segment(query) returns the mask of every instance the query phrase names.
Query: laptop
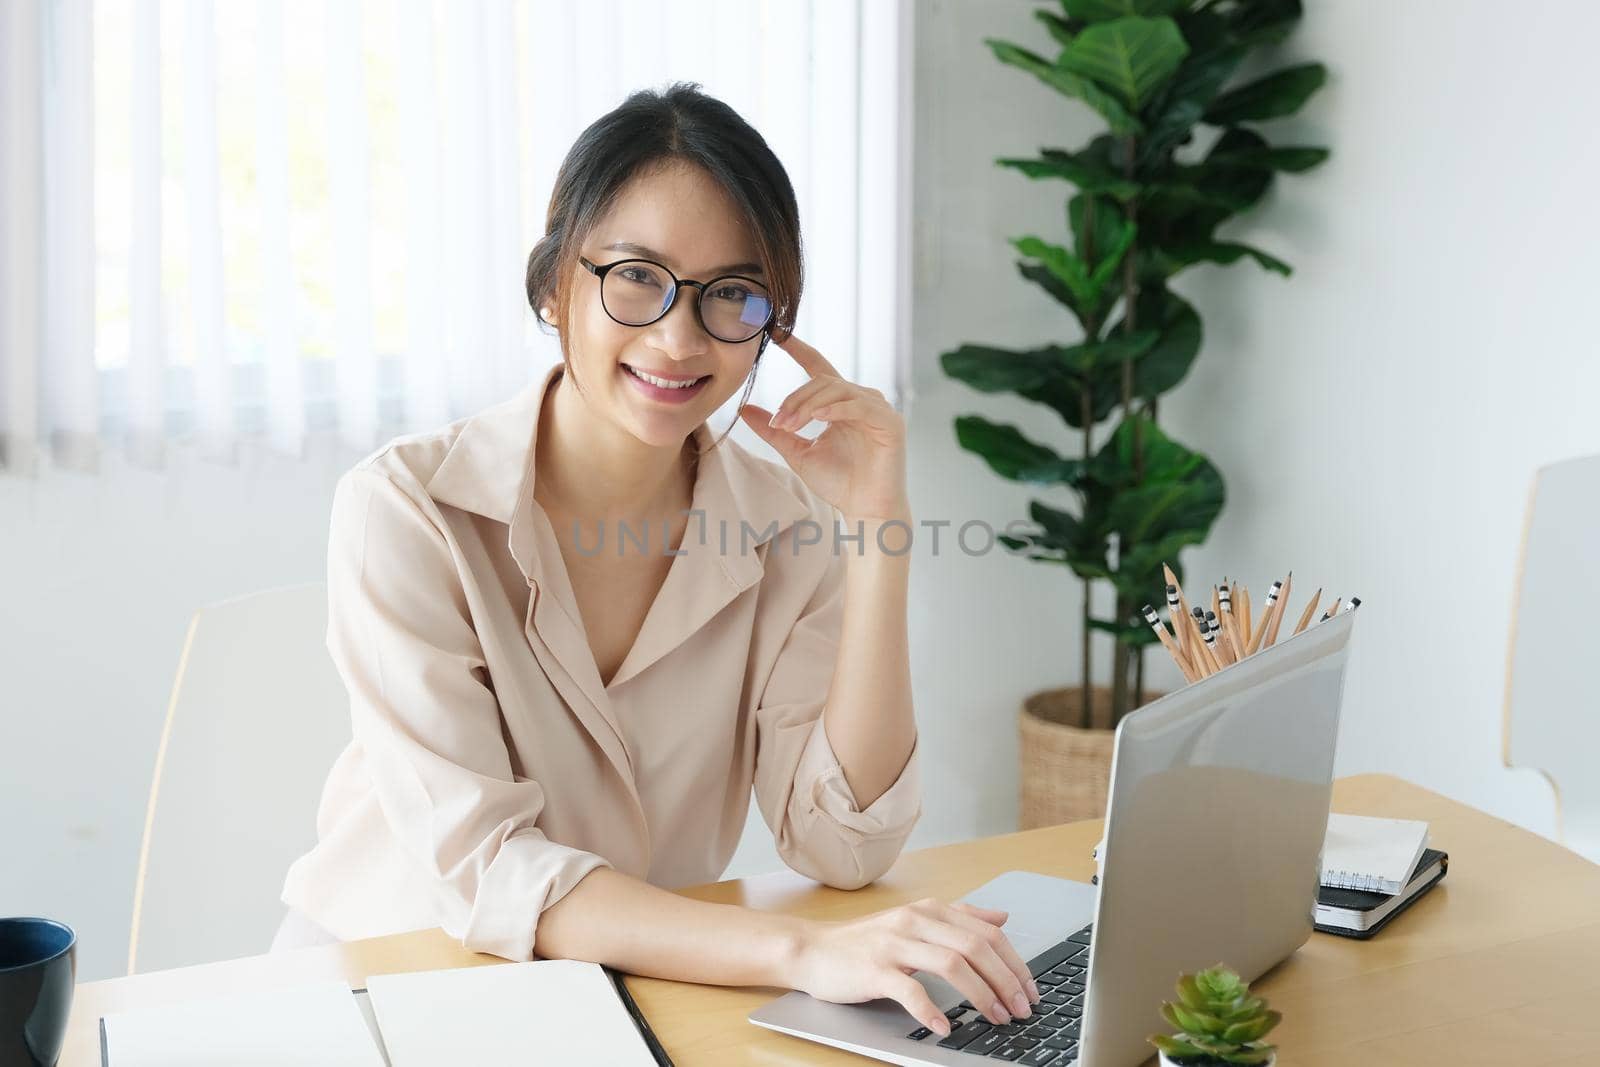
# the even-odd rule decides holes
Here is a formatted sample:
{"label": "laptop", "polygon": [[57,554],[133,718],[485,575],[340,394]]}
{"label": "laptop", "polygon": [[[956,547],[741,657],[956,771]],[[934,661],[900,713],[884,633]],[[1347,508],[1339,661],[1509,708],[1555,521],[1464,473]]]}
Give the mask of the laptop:
{"label": "laptop", "polygon": [[1311,627],[1199,682],[1192,683],[1123,718],[1116,731],[1099,887],[1014,869],[960,899],[1010,913],[1004,929],[1041,988],[1031,1017],[995,1027],[942,978],[922,971],[915,975],[952,1024],[948,1038],[927,1030],[893,999],[838,1005],[792,991],[748,1016],[757,1025],[895,1064],[979,1067],[986,1061],[1045,1067],[1135,1067],[1155,1054],[1147,1035],[1169,1029],[1158,1010],[1180,976],[1221,962],[1251,981],[1294,952],[1312,933],[1353,611]]}

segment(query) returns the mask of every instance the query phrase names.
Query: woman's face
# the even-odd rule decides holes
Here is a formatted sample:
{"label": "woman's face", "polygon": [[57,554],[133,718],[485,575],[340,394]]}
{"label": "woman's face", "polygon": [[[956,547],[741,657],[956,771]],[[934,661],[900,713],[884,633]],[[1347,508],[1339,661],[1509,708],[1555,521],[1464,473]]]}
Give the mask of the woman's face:
{"label": "woman's face", "polygon": [[[697,313],[698,287],[682,286],[669,313],[645,327],[628,326],[612,320],[602,305],[600,279],[578,263],[575,268],[568,355],[589,408],[649,445],[676,446],[742,387],[752,369],[761,337],[738,343],[722,342],[704,331]],[[765,283],[755,247],[730,196],[700,168],[676,163],[636,178],[622,193],[612,210],[592,229],[580,253],[597,267],[630,258],[648,258],[666,265],[680,279],[708,282],[722,274],[735,273]],[[668,389],[643,381],[633,371],[671,380],[699,380],[685,389]],[[611,248],[623,243],[641,247]]]}

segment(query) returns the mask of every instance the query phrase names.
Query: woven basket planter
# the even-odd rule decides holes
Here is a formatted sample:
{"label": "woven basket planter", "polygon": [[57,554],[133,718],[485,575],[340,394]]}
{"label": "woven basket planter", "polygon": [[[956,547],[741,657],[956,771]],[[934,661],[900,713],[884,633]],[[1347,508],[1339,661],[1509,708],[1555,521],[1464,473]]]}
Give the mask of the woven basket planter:
{"label": "woven basket planter", "polygon": [[[1020,784],[1019,829],[1028,829],[1104,816],[1114,741],[1114,730],[1073,725],[1081,720],[1081,689],[1075,686],[1038,692],[1026,698],[1019,712],[1019,756]],[[1112,691],[1107,687],[1092,687],[1093,721],[1108,720]],[[1162,693],[1145,692],[1146,704],[1158,698]]]}

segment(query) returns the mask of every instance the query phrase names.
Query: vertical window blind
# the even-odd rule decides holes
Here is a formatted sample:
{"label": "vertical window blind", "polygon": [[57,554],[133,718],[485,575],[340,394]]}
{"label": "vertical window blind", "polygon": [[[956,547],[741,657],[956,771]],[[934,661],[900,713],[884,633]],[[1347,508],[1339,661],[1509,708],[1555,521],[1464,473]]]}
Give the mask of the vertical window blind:
{"label": "vertical window blind", "polygon": [[[693,80],[760,129],[788,170],[800,201],[807,283],[796,330],[856,381],[879,389],[904,410],[910,378],[910,0],[719,0],[679,5],[650,0],[227,0],[5,0],[0,13],[0,463],[9,475],[55,468],[94,472],[106,448],[156,469],[179,446],[228,463],[247,445],[295,456],[319,433],[361,449],[468,414],[515,392],[560,357],[556,339],[538,331],[521,286],[527,253],[542,234],[546,203],[560,161],[580,130],[635,90]],[[752,400],[771,409],[806,377],[776,346],[768,346]],[[717,430],[735,417],[732,400],[714,419]]]}

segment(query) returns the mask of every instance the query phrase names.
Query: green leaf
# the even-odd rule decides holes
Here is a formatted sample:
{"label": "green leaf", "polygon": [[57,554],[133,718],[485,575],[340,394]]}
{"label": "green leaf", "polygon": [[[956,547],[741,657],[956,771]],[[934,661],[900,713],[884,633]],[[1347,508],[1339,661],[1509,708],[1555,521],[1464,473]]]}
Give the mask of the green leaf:
{"label": "green leaf", "polygon": [[[1114,491],[1106,510],[1106,520],[1120,535],[1130,554],[1149,542],[1173,539],[1170,545],[1159,546],[1164,553],[1205,538],[1224,505],[1225,493],[1220,473],[1206,457],[1167,437],[1154,422],[1142,415],[1124,419],[1083,471],[1093,484]],[[1201,1003],[1184,1002],[1190,1009],[1212,1013],[1211,992],[1201,985],[1195,988],[1208,999]]]}
{"label": "green leaf", "polygon": [[1064,47],[1070,45],[1074,38],[1076,30],[1069,21],[1054,13],[1044,9],[1034,10],[1034,15],[1044,23],[1048,31],[1055,40]]}
{"label": "green leaf", "polygon": [[1220,95],[1207,110],[1203,118],[1212,125],[1229,126],[1244,122],[1258,122],[1289,115],[1298,110],[1311,95],[1325,83],[1328,71],[1322,63],[1306,63],[1278,71]]}
{"label": "green leaf", "polygon": [[[1134,394],[1142,399],[1153,399],[1172,389],[1182,381],[1195,361],[1202,343],[1202,322],[1192,305],[1162,286],[1148,285],[1141,288],[1135,303],[1137,334],[1150,327],[1157,330],[1160,338],[1137,360],[1134,373]],[[1113,336],[1126,335],[1123,320],[1119,320],[1108,332]]]}
{"label": "green leaf", "polygon": [[1261,1011],[1264,1007],[1264,1001],[1256,997],[1245,997],[1232,1007],[1225,1017],[1228,1022],[1235,1022],[1253,1016]]}
{"label": "green leaf", "polygon": [[1153,1035],[1147,1040],[1168,1056],[1177,1058],[1192,1057],[1203,1057],[1208,1054],[1202,1049],[1185,1041],[1178,1037],[1169,1037],[1165,1035]]}
{"label": "green leaf", "polygon": [[1174,14],[1187,6],[1188,0],[1062,0],[1062,7],[1071,17],[1089,22],[1106,21],[1130,15],[1157,17]]}
{"label": "green leaf", "polygon": [[1172,76],[1188,52],[1188,47],[1174,22],[1166,17],[1152,18],[1131,15],[1088,26],[1061,54],[1057,62],[1059,67],[1088,79],[1113,91],[1123,103],[1137,111]]}
{"label": "green leaf", "polygon": [[1090,80],[1052,63],[1034,53],[1008,42],[993,38],[984,39],[1001,61],[1031,73],[1062,94],[1081,100],[1101,115],[1116,133],[1123,135],[1139,134],[1143,129],[1141,122],[1112,94],[1103,89]]}
{"label": "green leaf", "polygon": [[1129,223],[1124,226],[1117,243],[1108,253],[1109,258],[1100,260],[1091,272],[1089,265],[1066,248],[1030,236],[1011,240],[1012,245],[1024,255],[1041,261],[1045,268],[1056,277],[1071,295],[1075,306],[1087,314],[1100,307],[1106,294],[1106,287],[1121,257],[1132,244],[1136,233],[1133,225]]}
{"label": "green leaf", "polygon": [[980,455],[996,473],[1011,480],[1041,484],[1070,484],[1078,478],[1084,461],[1065,459],[1047,447],[1027,439],[1013,426],[992,423],[980,416],[959,416],[955,423],[957,439],[962,448]]}
{"label": "green leaf", "polygon": [[1072,293],[1053,273],[1038,263],[1017,262],[1018,270],[1024,278],[1038,285],[1079,318],[1080,322],[1084,320],[1085,314]]}
{"label": "green leaf", "polygon": [[1185,975],[1179,978],[1176,988],[1177,992],[1183,1005],[1193,1010],[1204,1011],[1209,1007],[1209,1001],[1198,985],[1194,975]]}
{"label": "green leaf", "polygon": [[1230,151],[1212,151],[1207,158],[1207,162],[1214,165],[1294,172],[1304,172],[1324,162],[1330,155],[1329,149],[1310,146],[1284,146],[1280,147],[1257,147],[1241,148]]}
{"label": "green leaf", "polygon": [[1030,505],[1030,517],[1039,525],[1046,535],[1056,540],[1063,545],[1074,545],[1082,540],[1085,532],[1077,519],[1069,513],[1052,508],[1034,500]]}
{"label": "green leaf", "polygon": [[1203,1012],[1193,1010],[1179,1004],[1171,1004],[1172,1019],[1185,1034],[1198,1036],[1202,1035],[1209,1036],[1218,1035],[1224,1029],[1220,1021],[1214,1017]]}
{"label": "green leaf", "polygon": [[1165,272],[1169,277],[1185,267],[1202,262],[1230,265],[1244,257],[1249,257],[1263,268],[1287,276],[1293,271],[1286,262],[1251,246],[1235,242],[1204,241],[1174,248],[1164,248],[1159,250],[1165,261]]}
{"label": "green leaf", "polygon": [[1250,1019],[1227,1026],[1222,1035],[1225,1040],[1240,1043],[1257,1041],[1277,1025],[1282,1020],[1281,1012],[1269,1011]]}
{"label": "green leaf", "polygon": [[1238,5],[1231,14],[1228,25],[1230,34],[1241,43],[1249,47],[1282,42],[1303,14],[1301,0],[1252,0],[1252,2]]}
{"label": "green leaf", "polygon": [[1044,385],[1062,360],[1061,349],[1055,346],[1023,351],[1017,351],[978,345],[963,345],[940,356],[941,367],[947,375],[983,392],[1017,392]]}
{"label": "green leaf", "polygon": [[1088,157],[1087,153],[1074,153],[1059,149],[1044,149],[1039,159],[1015,158],[1001,158],[996,160],[997,164],[1013,168],[1031,178],[1057,178],[1069,181],[1085,193],[1104,194],[1126,201],[1138,195],[1142,190],[1142,186],[1111,171],[1103,169],[1099,161]]}
{"label": "green leaf", "polygon": [[1032,401],[1046,405],[1056,411],[1067,425],[1077,429],[1084,428],[1083,400],[1086,395],[1089,400],[1089,422],[1092,426],[1103,420],[1114,410],[1120,399],[1120,388],[1115,376],[1101,375],[1086,383],[1066,374],[1059,374],[1040,387],[1019,391],[1019,394]]}
{"label": "green leaf", "polygon": [[1123,237],[1127,225],[1125,212],[1115,200],[1090,195],[1086,193],[1073,197],[1068,203],[1068,223],[1078,255],[1092,267],[1104,260],[1110,251]]}
{"label": "green leaf", "polygon": [[1180,29],[1192,50],[1152,104],[1147,132],[1138,145],[1138,166],[1141,173],[1152,171],[1177,147],[1188,142],[1196,125],[1225,82],[1231,77],[1248,50],[1225,31],[1223,20],[1208,11],[1190,12],[1179,20]]}
{"label": "green leaf", "polygon": [[1091,291],[1098,297],[1112,281],[1125,255],[1132,246],[1137,234],[1137,226],[1132,222],[1124,222],[1118,231],[1111,246],[1095,265],[1089,280]]}
{"label": "green leaf", "polygon": [[1272,1061],[1274,1050],[1269,1048],[1252,1049],[1221,1053],[1220,1057],[1225,1063],[1237,1065],[1241,1067],[1259,1067]]}
{"label": "green leaf", "polygon": [[1275,176],[1270,169],[1216,165],[1215,158],[1231,153],[1267,147],[1267,142],[1256,132],[1242,127],[1227,130],[1214,144],[1202,164],[1170,168],[1168,178],[1150,187],[1150,195],[1143,201],[1139,215],[1145,246],[1163,247],[1195,243],[1211,239],[1216,227],[1229,217],[1252,206],[1264,196]]}
{"label": "green leaf", "polygon": [[1160,337],[1159,331],[1153,330],[1136,330],[1132,335],[1122,334],[1097,342],[1088,342],[1059,349],[1061,362],[1072,372],[1085,375],[1119,366],[1123,362],[1139,359],[1152,349]]}

